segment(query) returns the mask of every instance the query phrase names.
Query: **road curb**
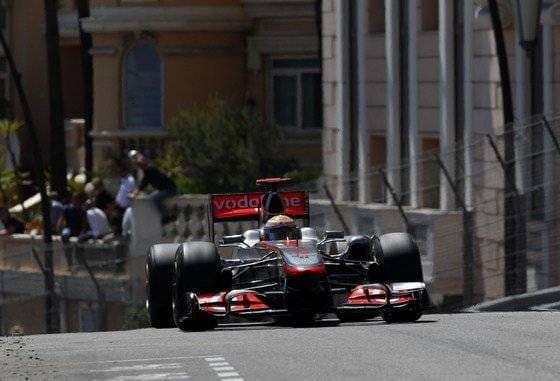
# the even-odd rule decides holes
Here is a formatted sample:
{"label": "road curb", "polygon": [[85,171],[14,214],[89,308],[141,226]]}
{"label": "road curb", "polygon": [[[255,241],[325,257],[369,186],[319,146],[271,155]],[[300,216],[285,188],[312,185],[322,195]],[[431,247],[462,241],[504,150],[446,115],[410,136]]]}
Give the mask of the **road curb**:
{"label": "road curb", "polygon": [[528,293],[510,296],[491,301],[481,303],[464,310],[466,312],[494,312],[517,311],[525,311],[530,310],[534,307],[547,304],[552,304],[560,302],[560,286],[558,286]]}

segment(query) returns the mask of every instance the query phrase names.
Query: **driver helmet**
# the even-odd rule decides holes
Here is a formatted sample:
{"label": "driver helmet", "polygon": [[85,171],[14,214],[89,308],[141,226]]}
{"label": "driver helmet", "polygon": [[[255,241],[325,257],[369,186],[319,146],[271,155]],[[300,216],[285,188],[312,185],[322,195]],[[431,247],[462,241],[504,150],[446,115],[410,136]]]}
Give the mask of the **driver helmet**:
{"label": "driver helmet", "polygon": [[298,233],[298,229],[294,220],[288,216],[284,215],[278,215],[269,219],[266,223],[263,229],[263,239],[267,241],[282,240],[297,240],[299,235]]}

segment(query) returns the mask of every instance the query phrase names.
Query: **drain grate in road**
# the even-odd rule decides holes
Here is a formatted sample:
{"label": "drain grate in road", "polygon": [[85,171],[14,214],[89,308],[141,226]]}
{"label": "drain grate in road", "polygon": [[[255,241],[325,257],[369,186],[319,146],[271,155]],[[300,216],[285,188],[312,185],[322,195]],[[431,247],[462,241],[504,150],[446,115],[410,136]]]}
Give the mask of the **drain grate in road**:
{"label": "drain grate in road", "polygon": [[224,357],[207,357],[205,359],[210,367],[215,371],[217,376],[223,381],[243,381],[243,380],[233,366],[232,366],[226,361]]}

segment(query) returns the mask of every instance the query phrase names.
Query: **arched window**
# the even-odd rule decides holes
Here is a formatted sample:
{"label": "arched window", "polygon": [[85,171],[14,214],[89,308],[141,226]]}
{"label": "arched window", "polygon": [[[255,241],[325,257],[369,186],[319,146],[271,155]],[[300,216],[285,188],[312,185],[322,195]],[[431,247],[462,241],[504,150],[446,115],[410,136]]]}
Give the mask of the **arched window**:
{"label": "arched window", "polygon": [[147,43],[140,43],[130,49],[126,55],[124,67],[125,73],[125,120],[127,128],[136,129],[148,129],[161,128],[162,122],[162,96],[161,59],[156,49],[151,45]]}

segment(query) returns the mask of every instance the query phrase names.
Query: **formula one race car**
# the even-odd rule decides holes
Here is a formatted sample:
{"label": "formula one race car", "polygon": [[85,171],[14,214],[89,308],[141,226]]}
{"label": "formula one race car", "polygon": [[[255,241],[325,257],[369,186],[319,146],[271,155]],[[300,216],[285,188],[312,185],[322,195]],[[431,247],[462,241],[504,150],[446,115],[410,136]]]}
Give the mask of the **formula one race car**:
{"label": "formula one race car", "polygon": [[[309,225],[308,193],[304,192],[280,192],[276,188],[288,179],[258,179],[257,184],[269,188],[263,193],[212,195],[209,201],[209,236],[214,239],[215,223],[239,220],[258,220],[260,228],[248,230],[239,235],[224,236],[218,244],[211,242],[187,242],[180,244],[159,244],[151,247],[147,256],[146,273],[146,305],[152,326],[158,328],[178,327],[183,330],[201,330],[214,328],[220,320],[235,317],[262,319],[266,317],[283,317],[294,323],[309,322],[326,313],[335,313],[341,321],[360,321],[380,315],[387,323],[417,321],[428,306],[429,301],[423,278],[418,247],[412,237],[405,233],[394,233],[377,236],[344,236],[343,232],[327,231],[322,238]],[[296,225],[295,220],[301,220],[301,228]]]}

